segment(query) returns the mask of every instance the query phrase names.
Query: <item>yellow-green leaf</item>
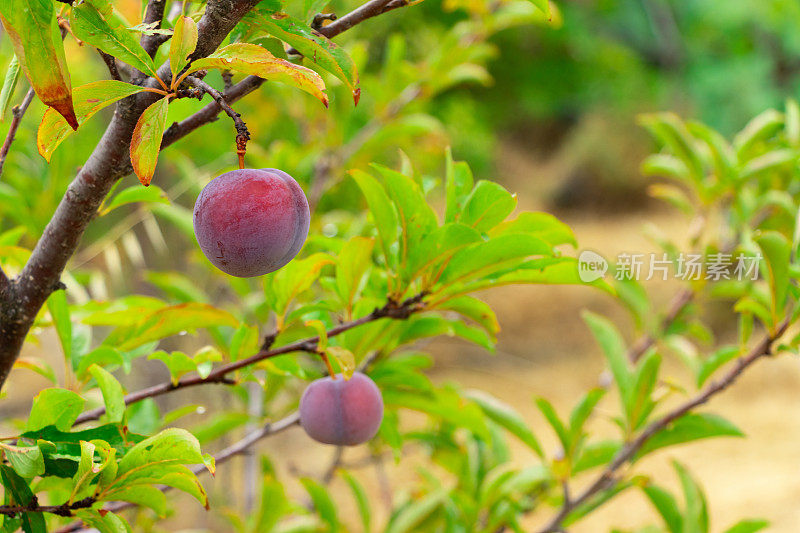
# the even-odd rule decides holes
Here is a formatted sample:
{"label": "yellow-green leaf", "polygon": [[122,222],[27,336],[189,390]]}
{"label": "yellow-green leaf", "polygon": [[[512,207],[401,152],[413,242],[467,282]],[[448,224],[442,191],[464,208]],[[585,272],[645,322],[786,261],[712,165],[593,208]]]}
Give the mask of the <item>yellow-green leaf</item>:
{"label": "yellow-green leaf", "polygon": [[147,108],[139,118],[134,130],[130,147],[131,162],[135,173],[143,185],[148,186],[152,180],[161,146],[162,137],[166,124],[168,109],[168,98],[162,98]]}
{"label": "yellow-green leaf", "polygon": [[325,85],[319,74],[307,68],[276,57],[265,49],[255,44],[243,43],[234,43],[217,50],[214,54],[194,62],[189,72],[211,68],[224,69],[259,77],[293,86],[315,96],[327,107],[328,103],[328,96],[324,93]]}
{"label": "yellow-green leaf", "polygon": [[65,58],[63,44],[52,0],[3,0],[0,4],[0,19],[12,43],[17,57],[25,73],[39,98],[47,105],[57,110],[74,130],[78,125],[73,106],[70,80]]}
{"label": "yellow-green leaf", "polygon": [[[74,108],[77,122],[80,125],[100,110],[125,97],[144,91],[144,88],[117,80],[103,80],[76,87],[73,93]],[[54,151],[72,131],[64,118],[54,110],[48,109],[45,113],[37,134],[37,144],[39,153],[49,162]]]}
{"label": "yellow-green leaf", "polygon": [[261,30],[291,45],[304,56],[306,60],[333,74],[344,83],[352,92],[355,104],[357,105],[360,97],[359,78],[355,64],[345,50],[320,33],[314,30],[302,22],[282,13],[263,14],[252,12],[245,21],[250,21]]}
{"label": "yellow-green leaf", "polygon": [[173,38],[172,36],[169,55],[170,63],[170,68],[174,79],[187,64],[189,55],[194,52],[198,39],[198,32],[196,24],[194,20],[188,17],[179,17],[176,23]]}
{"label": "yellow-green leaf", "polygon": [[76,37],[150,76],[156,76],[156,68],[152,59],[142,47],[136,37],[136,33],[128,29],[130,25],[111,3],[105,0],[85,0],[84,2],[73,7],[70,16],[70,27]]}

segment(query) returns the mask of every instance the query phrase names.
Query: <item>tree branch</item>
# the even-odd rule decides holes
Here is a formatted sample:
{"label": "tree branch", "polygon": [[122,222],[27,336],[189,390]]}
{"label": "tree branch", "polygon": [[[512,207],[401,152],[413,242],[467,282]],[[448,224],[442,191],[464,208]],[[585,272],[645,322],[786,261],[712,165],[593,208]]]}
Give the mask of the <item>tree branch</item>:
{"label": "tree branch", "polygon": [[20,104],[12,108],[12,115],[13,117],[7,134],[2,146],[0,149],[0,175],[2,175],[4,164],[17,131],[21,122],[22,118],[27,110],[35,95],[34,89],[31,87],[28,91]]}
{"label": "tree branch", "polygon": [[[246,435],[240,440],[218,452],[214,457],[217,465],[224,463],[234,457],[243,453],[259,441],[267,437],[281,432],[299,423],[299,412],[295,411],[274,422],[267,423],[257,430]],[[137,506],[129,502],[115,502],[104,507],[105,511],[116,512]],[[82,522],[76,522],[59,529],[54,533],[73,533],[84,529]],[[204,465],[198,465],[191,469],[194,474],[198,475],[208,471]],[[169,486],[159,486],[160,490],[166,491],[173,488]]]}
{"label": "tree branch", "polygon": [[192,76],[187,76],[186,79],[192,86],[210,95],[221,109],[233,120],[237,134],[235,140],[239,157],[240,168],[244,168],[244,157],[246,150],[246,145],[251,137],[248,129],[240,114],[234,111],[226,101],[222,94],[198,77]]}
{"label": "tree branch", "polygon": [[[205,384],[231,384],[236,383],[227,375],[231,373],[269,358],[294,352],[301,351],[316,353],[319,340],[319,335],[272,349],[262,350],[250,357],[219,366],[204,378],[196,374],[182,379],[176,383],[168,381],[128,394],[125,398],[126,406],[148,398],[152,398],[182,389]],[[361,318],[341,324],[330,329],[327,333],[328,338],[334,337],[354,328],[383,318],[404,319],[423,309],[425,305],[423,301],[424,294],[419,294],[400,303],[390,301],[384,306]],[[92,410],[87,411],[78,416],[74,425],[97,419],[105,413],[105,407],[99,407]]]}
{"label": "tree branch", "polygon": [[71,503],[66,503],[59,505],[39,505],[37,499],[34,497],[30,504],[25,506],[15,505],[0,505],[0,515],[11,516],[27,512],[37,512],[54,514],[59,516],[66,517],[73,516],[73,511],[90,507],[96,502],[95,498],[90,497]]}
{"label": "tree branch", "polygon": [[114,57],[106,53],[99,49],[97,49],[99,54],[107,66],[112,79],[119,81],[122,81],[116,61]]}
{"label": "tree branch", "polygon": [[718,381],[713,382],[694,397],[681,404],[660,418],[650,424],[634,439],[626,444],[595,480],[575,498],[567,501],[547,525],[540,529],[538,533],[555,533],[562,530],[561,525],[571,512],[600,492],[614,485],[616,473],[620,468],[632,460],[650,438],[667,428],[670,424],[699,406],[703,405],[716,395],[724,391],[736,381],[748,367],[763,357],[771,355],[773,344],[784,334],[791,322],[791,316],[787,316],[774,333],[768,334],[744,356],[738,359],[731,369]]}
{"label": "tree branch", "polygon": [[[166,0],[149,0],[143,20],[143,24],[148,25],[155,23],[154,29],[161,28],[166,5]],[[140,41],[141,45],[151,58],[154,57],[159,47],[171,37],[169,35],[153,34],[151,35],[143,34]]]}

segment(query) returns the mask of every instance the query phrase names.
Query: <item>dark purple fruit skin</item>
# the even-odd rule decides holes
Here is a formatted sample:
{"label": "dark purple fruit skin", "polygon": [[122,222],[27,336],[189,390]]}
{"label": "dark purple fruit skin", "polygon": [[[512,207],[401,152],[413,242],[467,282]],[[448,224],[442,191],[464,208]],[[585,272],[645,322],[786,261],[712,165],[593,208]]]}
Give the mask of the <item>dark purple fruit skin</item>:
{"label": "dark purple fruit skin", "polygon": [[236,277],[251,277],[263,275],[281,268],[297,255],[304,243],[308,233],[310,218],[309,206],[303,190],[290,175],[277,169],[239,169],[218,176],[205,187],[196,201],[193,220],[195,233],[199,246],[209,260],[222,271]]}
{"label": "dark purple fruit skin", "polygon": [[357,372],[347,381],[340,373],[334,380],[330,377],[316,380],[306,388],[300,402],[300,423],[308,435],[313,439],[324,444],[345,445],[351,446],[361,444],[370,440],[378,432],[383,416],[383,401],[379,388],[371,379],[362,373]]}

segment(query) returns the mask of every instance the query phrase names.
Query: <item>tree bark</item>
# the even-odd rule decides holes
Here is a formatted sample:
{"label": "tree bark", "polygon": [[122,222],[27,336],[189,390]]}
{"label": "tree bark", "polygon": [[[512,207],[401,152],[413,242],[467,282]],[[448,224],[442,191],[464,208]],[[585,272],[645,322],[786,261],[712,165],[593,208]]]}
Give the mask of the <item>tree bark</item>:
{"label": "tree bark", "polygon": [[[77,247],[86,228],[95,215],[99,206],[115,182],[128,173],[130,168],[129,147],[135,125],[143,111],[159,97],[147,91],[118,102],[114,116],[98,144],[67,190],[19,276],[11,281],[0,296],[0,390],[7,378],[37,314],[51,293],[58,287],[61,274]],[[242,17],[257,4],[259,0],[211,0],[198,26],[200,37],[192,59],[206,56],[214,51]],[[167,84],[171,78],[169,64],[160,66],[159,75]],[[147,80],[155,87],[156,80]]]}

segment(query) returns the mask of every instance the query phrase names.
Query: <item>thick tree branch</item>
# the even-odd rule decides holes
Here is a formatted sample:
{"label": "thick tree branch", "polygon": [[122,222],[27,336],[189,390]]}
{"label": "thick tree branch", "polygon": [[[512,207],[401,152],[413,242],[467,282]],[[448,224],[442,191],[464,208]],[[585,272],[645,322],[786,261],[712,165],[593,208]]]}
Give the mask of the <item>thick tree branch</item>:
{"label": "thick tree branch", "polygon": [[616,483],[616,475],[618,470],[633,459],[646,443],[655,435],[668,427],[672,423],[691,411],[704,404],[736,382],[745,370],[761,358],[771,355],[773,345],[787,330],[791,321],[789,315],[778,327],[774,333],[765,335],[763,339],[736,362],[722,378],[711,383],[694,397],[681,404],[649,425],[634,439],[627,443],[594,481],[576,497],[565,502],[559,511],[546,526],[540,529],[538,533],[555,533],[561,531],[563,522],[571,512],[602,491],[611,487]]}
{"label": "thick tree branch", "polygon": [[[143,20],[143,24],[148,25],[154,24],[153,29],[161,28],[166,5],[166,0],[149,0],[147,6]],[[141,38],[140,43],[150,57],[154,57],[159,47],[171,37],[169,35],[155,34],[150,35],[144,34]]]}
{"label": "thick tree branch", "polygon": [[20,104],[12,108],[12,120],[8,132],[1,148],[0,149],[0,175],[2,175],[4,164],[22,119],[35,95],[33,88],[31,87],[28,91]]}
{"label": "thick tree branch", "polygon": [[122,81],[116,61],[114,57],[106,53],[99,49],[96,49],[106,65],[113,80]]}
{"label": "thick tree branch", "polygon": [[[176,383],[168,381],[128,394],[125,398],[126,405],[179,390],[200,385],[211,384],[231,384],[235,382],[229,377],[231,373],[269,358],[294,352],[302,351],[316,353],[319,340],[319,335],[272,349],[262,350],[250,357],[219,366],[204,378],[198,375],[187,376]],[[384,306],[361,318],[341,324],[330,329],[327,333],[328,338],[334,337],[359,326],[385,318],[398,319],[408,318],[413,313],[421,311],[425,306],[423,300],[424,294],[419,294],[400,303],[389,302]],[[100,407],[83,413],[75,420],[75,425],[97,419],[105,413],[105,407]]]}

